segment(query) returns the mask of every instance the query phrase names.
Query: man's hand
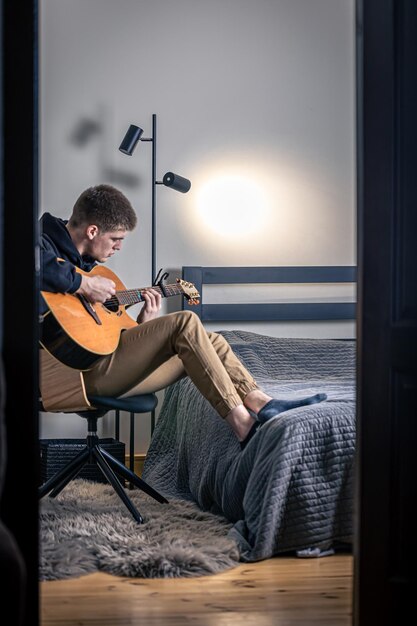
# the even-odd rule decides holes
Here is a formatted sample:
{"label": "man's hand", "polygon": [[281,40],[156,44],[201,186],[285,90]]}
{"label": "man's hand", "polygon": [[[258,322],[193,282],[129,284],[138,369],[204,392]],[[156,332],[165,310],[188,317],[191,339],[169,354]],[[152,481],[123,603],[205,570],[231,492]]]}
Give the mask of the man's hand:
{"label": "man's hand", "polygon": [[76,293],[83,295],[89,302],[94,303],[98,302],[102,303],[111,298],[116,292],[116,284],[110,279],[100,276],[93,276],[89,277],[82,274],[81,284]]}
{"label": "man's hand", "polygon": [[154,289],[150,288],[141,291],[141,294],[145,302],[136,320],[138,324],[151,320],[157,316],[161,308],[161,294]]}

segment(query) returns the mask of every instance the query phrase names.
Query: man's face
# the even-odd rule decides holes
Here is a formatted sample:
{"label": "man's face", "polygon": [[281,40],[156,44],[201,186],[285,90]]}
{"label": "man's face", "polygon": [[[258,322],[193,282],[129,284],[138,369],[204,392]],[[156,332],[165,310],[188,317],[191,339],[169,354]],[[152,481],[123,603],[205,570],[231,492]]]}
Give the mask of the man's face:
{"label": "man's face", "polygon": [[127,231],[123,229],[119,229],[114,231],[103,232],[98,229],[90,231],[88,248],[86,252],[97,261],[103,263],[107,261],[115,252],[121,249],[125,237],[127,233]]}

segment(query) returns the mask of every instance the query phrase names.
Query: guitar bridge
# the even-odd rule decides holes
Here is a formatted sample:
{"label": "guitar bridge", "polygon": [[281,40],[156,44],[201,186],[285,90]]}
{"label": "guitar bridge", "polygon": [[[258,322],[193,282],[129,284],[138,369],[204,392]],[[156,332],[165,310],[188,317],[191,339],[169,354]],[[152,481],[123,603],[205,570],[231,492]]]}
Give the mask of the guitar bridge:
{"label": "guitar bridge", "polygon": [[95,310],[91,303],[82,295],[80,294],[76,294],[85,309],[91,316],[95,321],[98,325],[102,325],[102,323]]}

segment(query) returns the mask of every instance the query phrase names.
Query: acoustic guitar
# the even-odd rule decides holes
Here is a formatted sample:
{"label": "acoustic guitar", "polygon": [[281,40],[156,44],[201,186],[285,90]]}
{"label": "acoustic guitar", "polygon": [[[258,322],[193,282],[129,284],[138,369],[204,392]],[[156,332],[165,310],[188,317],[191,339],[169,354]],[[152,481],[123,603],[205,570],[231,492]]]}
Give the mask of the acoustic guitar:
{"label": "acoustic guitar", "polygon": [[[87,370],[101,357],[111,354],[117,347],[122,331],[138,325],[126,311],[128,307],[143,301],[142,292],[145,288],[131,289],[127,290],[118,277],[108,267],[97,266],[87,273],[76,267],[76,271],[87,276],[100,276],[113,280],[116,285],[116,294],[104,303],[91,304],[83,295],[41,292],[49,310],[41,318],[41,331],[40,342],[43,347],[62,363],[76,369]],[[189,304],[197,304],[200,296],[194,285],[178,278],[176,283],[151,287],[165,297],[182,295],[187,299]]]}

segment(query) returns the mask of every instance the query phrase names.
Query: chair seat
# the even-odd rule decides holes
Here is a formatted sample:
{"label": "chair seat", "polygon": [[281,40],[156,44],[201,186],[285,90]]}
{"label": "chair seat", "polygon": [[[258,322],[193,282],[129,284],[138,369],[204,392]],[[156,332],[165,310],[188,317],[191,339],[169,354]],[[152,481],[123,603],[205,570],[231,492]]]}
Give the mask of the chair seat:
{"label": "chair seat", "polygon": [[122,398],[106,396],[96,396],[92,395],[88,397],[89,400],[93,406],[99,409],[117,410],[130,412],[133,413],[143,413],[150,412],[154,410],[158,402],[157,396],[150,392],[149,394],[145,394]]}

